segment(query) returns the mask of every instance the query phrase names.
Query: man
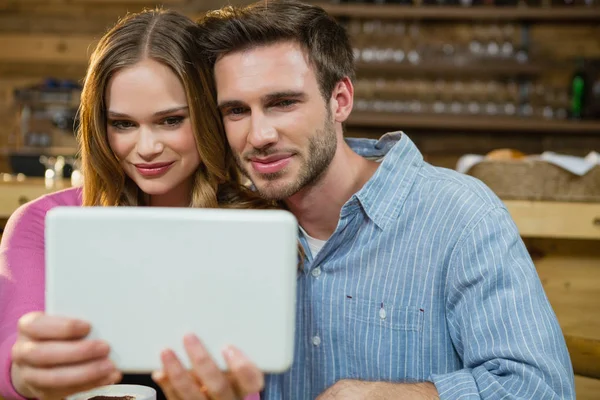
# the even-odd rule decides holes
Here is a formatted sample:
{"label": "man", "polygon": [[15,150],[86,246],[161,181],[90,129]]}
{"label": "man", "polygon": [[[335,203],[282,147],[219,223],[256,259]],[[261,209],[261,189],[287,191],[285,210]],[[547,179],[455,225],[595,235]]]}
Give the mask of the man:
{"label": "man", "polygon": [[[206,51],[199,58],[214,70],[218,105],[231,148],[238,164],[263,197],[284,201],[301,225],[306,258],[299,278],[295,359],[292,370],[280,375],[267,375],[262,398],[267,399],[570,399],[574,398],[573,375],[568,353],[557,320],[546,298],[532,262],[503,203],[481,183],[472,178],[427,164],[410,139],[403,133],[387,134],[380,141],[343,139],[343,126],[353,107],[353,53],[344,29],[318,7],[284,0],[274,0],[241,9],[227,8],[211,13],[199,22],[198,39]],[[381,162],[369,160],[384,157]]]}

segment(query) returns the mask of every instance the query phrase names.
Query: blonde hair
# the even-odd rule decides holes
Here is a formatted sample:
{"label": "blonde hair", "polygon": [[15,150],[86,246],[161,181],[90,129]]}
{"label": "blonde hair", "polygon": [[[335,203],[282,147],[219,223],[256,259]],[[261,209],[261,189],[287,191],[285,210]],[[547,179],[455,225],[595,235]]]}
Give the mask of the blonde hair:
{"label": "blonde hair", "polygon": [[178,12],[155,9],[129,15],[122,19],[101,38],[91,57],[82,93],[79,113],[80,123],[78,135],[84,180],[83,189],[83,206],[128,206],[145,205],[144,194],[124,172],[108,141],[106,129],[107,120],[106,89],[111,77],[118,71],[146,59],[151,59],[169,67],[182,83],[186,94],[194,133],[201,164],[194,174],[192,191],[190,195],[190,207],[263,208],[276,208],[278,204],[264,200],[241,184],[239,174],[226,139],[221,119],[215,102],[216,90],[209,71],[194,61],[198,54],[196,39],[190,31],[195,25],[193,21]]}

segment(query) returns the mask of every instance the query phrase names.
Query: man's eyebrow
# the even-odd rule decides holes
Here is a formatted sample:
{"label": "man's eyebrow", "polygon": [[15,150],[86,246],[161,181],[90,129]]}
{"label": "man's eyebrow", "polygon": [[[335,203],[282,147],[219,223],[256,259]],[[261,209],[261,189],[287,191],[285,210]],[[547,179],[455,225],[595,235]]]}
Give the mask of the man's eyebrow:
{"label": "man's eyebrow", "polygon": [[262,100],[266,103],[283,98],[298,98],[302,99],[306,97],[305,93],[301,91],[287,90],[289,91],[281,91],[268,94],[264,96],[263,96]]}
{"label": "man's eyebrow", "polygon": [[218,102],[218,107],[220,110],[228,108],[231,108],[242,107],[246,105],[241,101],[237,100],[227,100],[219,103]]}
{"label": "man's eyebrow", "polygon": [[[289,98],[304,99],[307,94],[301,91],[295,91],[291,90],[289,91],[281,91],[270,93],[262,97],[262,103],[268,103],[280,99],[285,98]],[[219,109],[242,107],[246,106],[246,104],[239,100],[226,100],[219,103],[218,106]]]}
{"label": "man's eyebrow", "polygon": [[[164,110],[159,111],[153,114],[154,117],[157,117],[166,115],[170,114],[184,110],[189,110],[189,106],[177,106],[179,107],[175,107]],[[109,110],[108,112],[108,116],[114,118],[131,118],[131,116],[127,115],[127,114]]]}

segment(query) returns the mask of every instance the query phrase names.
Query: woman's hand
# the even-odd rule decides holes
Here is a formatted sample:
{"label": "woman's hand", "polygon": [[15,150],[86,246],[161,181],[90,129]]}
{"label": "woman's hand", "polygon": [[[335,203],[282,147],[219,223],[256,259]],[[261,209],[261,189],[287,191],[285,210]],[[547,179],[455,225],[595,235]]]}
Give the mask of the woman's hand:
{"label": "woman's hand", "polygon": [[43,399],[61,399],[74,393],[117,382],[121,379],[121,374],[108,358],[110,347],[100,340],[85,340],[90,331],[90,325],[82,321],[60,317],[46,315],[40,312],[34,312],[25,315],[19,320],[17,340],[12,350],[11,380],[16,391],[25,397]]}
{"label": "woman's hand", "polygon": [[235,400],[242,399],[249,395],[258,393],[264,387],[264,376],[260,370],[238,350],[231,347],[223,352],[229,371],[228,373],[221,371],[199,339],[193,335],[189,335],[184,338],[184,345],[192,366],[190,371],[186,370],[176,356],[171,350],[165,350],[161,355],[164,370],[155,372],[152,376],[154,380],[161,388],[169,400]]}

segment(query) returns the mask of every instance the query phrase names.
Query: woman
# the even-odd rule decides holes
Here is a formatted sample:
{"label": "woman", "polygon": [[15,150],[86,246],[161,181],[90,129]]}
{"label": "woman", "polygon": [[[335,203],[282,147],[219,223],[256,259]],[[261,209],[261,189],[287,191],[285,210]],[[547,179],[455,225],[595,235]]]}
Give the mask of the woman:
{"label": "woman", "polygon": [[[76,392],[119,381],[122,377],[108,358],[109,349],[106,343],[84,339],[91,328],[84,322],[44,315],[44,219],[47,211],[56,206],[140,206],[243,207],[265,208],[274,206],[256,197],[241,185],[226,143],[214,98],[214,91],[206,72],[194,66],[195,42],[187,30],[194,22],[177,13],[155,10],[131,15],[121,21],[102,38],[91,58],[81,98],[79,140],[84,178],[83,189],[69,189],[43,197],[23,206],[12,215],[7,225],[0,250],[0,395],[9,398],[62,398]],[[228,376],[217,370],[212,360],[199,361],[203,348],[196,337],[184,340],[193,368],[190,374],[201,384],[206,396],[212,398],[243,396],[261,389],[248,383],[249,361],[233,348],[225,352],[231,372]],[[184,371],[170,350],[162,353],[163,371],[155,373],[155,379],[171,397],[182,396],[169,385],[171,376]]]}

